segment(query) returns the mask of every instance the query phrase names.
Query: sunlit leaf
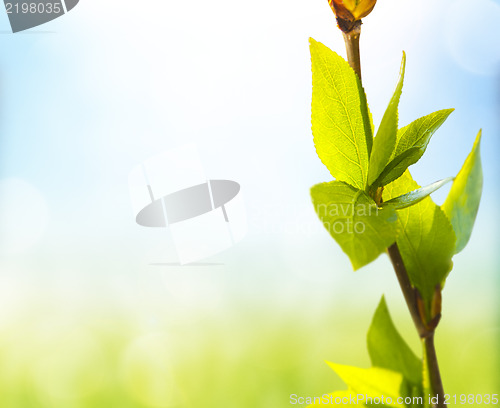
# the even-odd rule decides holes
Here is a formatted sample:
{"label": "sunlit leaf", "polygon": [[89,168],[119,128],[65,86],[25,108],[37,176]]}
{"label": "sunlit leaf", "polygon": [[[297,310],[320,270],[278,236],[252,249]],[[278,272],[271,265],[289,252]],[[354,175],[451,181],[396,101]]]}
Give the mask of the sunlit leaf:
{"label": "sunlit leaf", "polygon": [[382,368],[374,367],[368,369],[364,369],[350,366],[340,365],[328,362],[330,366],[339,376],[356,394],[360,394],[370,398],[381,398],[383,395],[387,402],[388,397],[393,402],[389,406],[402,408],[406,405],[398,403],[398,398],[404,395],[405,386],[402,374]]}
{"label": "sunlit leaf", "polygon": [[312,128],[317,154],[336,180],[343,181],[359,189],[365,189],[367,180],[369,157],[373,140],[372,129],[365,95],[359,79],[346,61],[341,57],[322,44],[311,39],[310,44],[313,78],[312,111]]}
{"label": "sunlit leaf", "polygon": [[371,198],[363,191],[342,182],[334,181],[327,183],[322,183],[312,187],[311,194],[315,210],[325,227],[349,257],[355,270],[375,260],[381,253],[385,252],[386,248],[395,242],[397,234],[396,222],[397,218],[395,210],[391,208],[379,209]]}
{"label": "sunlit leaf", "polygon": [[[428,308],[437,285],[442,285],[446,277],[452,268],[452,257],[454,253],[456,239],[450,222],[440,207],[435,204],[429,196],[419,203],[404,209],[397,211],[399,228],[397,242],[405,265],[412,283],[420,292]],[[384,202],[401,195],[408,191],[420,188],[407,170],[403,175],[392,183],[384,188]]]}
{"label": "sunlit leaf", "polygon": [[457,238],[455,253],[460,252],[466,245],[470,238],[478,210],[482,193],[483,177],[481,162],[480,152],[481,130],[477,136],[472,150],[455,180],[453,184],[446,200],[442,207],[443,210],[450,220]]}
{"label": "sunlit leaf", "polygon": [[370,160],[368,175],[368,185],[371,186],[377,179],[387,165],[396,146],[398,127],[398,106],[402,91],[405,72],[406,56],[403,51],[403,56],[400,73],[400,77],[394,93],[382,119],[374,141],[373,148]]}
{"label": "sunlit leaf", "polygon": [[418,119],[398,131],[397,136],[396,147],[390,158],[389,163],[374,183],[376,187],[386,185],[398,178],[405,172],[407,168],[418,161],[424,153],[433,135],[455,109],[447,109],[438,111]]}
{"label": "sunlit leaf", "polygon": [[367,341],[368,349],[372,363],[374,366],[388,369],[402,374],[404,378],[414,385],[421,385],[422,381],[422,360],[416,357],[413,352],[406,343],[396,329],[389,313],[386,302],[383,296],[374,315],[367,337]]}

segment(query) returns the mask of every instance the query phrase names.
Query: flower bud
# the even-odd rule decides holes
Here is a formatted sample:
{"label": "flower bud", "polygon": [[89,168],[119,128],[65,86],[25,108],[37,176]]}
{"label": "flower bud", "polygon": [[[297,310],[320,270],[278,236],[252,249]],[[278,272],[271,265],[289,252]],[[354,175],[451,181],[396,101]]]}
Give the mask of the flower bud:
{"label": "flower bud", "polygon": [[328,0],[329,4],[336,16],[340,28],[344,31],[350,31],[353,27],[357,25],[357,22],[369,14],[373,9],[377,0]]}

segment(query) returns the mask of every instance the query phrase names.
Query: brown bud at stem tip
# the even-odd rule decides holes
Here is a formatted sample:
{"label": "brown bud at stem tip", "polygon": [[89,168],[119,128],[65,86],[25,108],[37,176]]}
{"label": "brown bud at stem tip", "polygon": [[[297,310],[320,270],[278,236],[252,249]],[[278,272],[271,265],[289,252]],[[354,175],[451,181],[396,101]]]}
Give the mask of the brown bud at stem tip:
{"label": "brown bud at stem tip", "polygon": [[344,32],[350,32],[355,29],[358,28],[361,23],[361,19],[367,16],[373,9],[376,3],[376,0],[328,0],[330,6],[337,18],[337,22],[340,29]]}

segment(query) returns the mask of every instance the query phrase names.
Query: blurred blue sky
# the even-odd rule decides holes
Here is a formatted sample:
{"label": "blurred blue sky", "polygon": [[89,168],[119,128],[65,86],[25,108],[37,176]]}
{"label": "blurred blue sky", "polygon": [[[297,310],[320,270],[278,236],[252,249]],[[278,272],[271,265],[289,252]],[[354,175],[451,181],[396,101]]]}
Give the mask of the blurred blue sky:
{"label": "blurred blue sky", "polygon": [[[133,167],[156,153],[190,142],[197,143],[208,177],[233,179],[241,183],[250,222],[248,238],[236,247],[213,259],[226,264],[227,274],[213,273],[222,293],[239,290],[257,303],[261,297],[291,299],[316,297],[318,302],[329,298],[332,289],[340,297],[349,295],[360,301],[376,301],[384,290],[399,296],[385,257],[354,275],[348,260],[319,224],[310,203],[309,187],[332,178],[315,154],[310,127],[311,80],[308,38],[313,37],[345,56],[343,41],[326,0],[186,1],[153,0],[140,2],[109,0],[105,2],[82,1],[70,14],[26,32],[11,35],[5,13],[0,13],[0,180],[1,186],[0,269],[21,287],[60,283],[64,290],[79,293],[87,285],[97,291],[95,281],[102,282],[103,297],[112,284],[105,283],[129,279],[132,287],[152,262],[174,259],[168,232],[147,230],[134,224],[126,177]],[[495,302],[492,289],[497,269],[498,186],[500,54],[500,2],[479,0],[473,2],[487,21],[470,21],[470,2],[461,0],[433,1],[381,0],[363,26],[362,43],[363,80],[377,127],[395,85],[403,48],[408,54],[406,82],[400,107],[401,126],[434,110],[452,107],[456,110],[431,141],[426,156],[411,170],[421,185],[458,173],[480,127],[484,132],[482,149],[485,177],[484,195],[476,230],[469,246],[456,260],[456,275],[450,282],[450,298],[459,303],[464,295],[482,298],[481,309]]]}

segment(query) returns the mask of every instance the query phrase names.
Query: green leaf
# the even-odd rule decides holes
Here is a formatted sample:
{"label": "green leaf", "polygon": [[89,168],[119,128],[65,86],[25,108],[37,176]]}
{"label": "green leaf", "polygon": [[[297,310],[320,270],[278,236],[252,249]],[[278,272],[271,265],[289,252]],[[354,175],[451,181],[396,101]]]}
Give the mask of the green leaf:
{"label": "green leaf", "polygon": [[398,398],[402,396],[406,396],[404,380],[402,374],[381,368],[375,367],[367,369],[341,365],[327,362],[330,366],[339,376],[356,394],[360,394],[372,399],[384,397],[387,401],[389,397],[393,402],[387,405],[394,407],[405,407],[405,405],[397,403]]}
{"label": "green leaf", "polygon": [[[450,222],[440,207],[435,204],[429,196],[419,203],[407,208],[397,211],[399,228],[397,242],[411,282],[419,291],[428,309],[437,285],[443,285],[445,279],[452,268],[452,257],[454,253],[456,238]],[[384,202],[401,195],[408,191],[420,188],[412,178],[408,170],[402,176],[384,188]]]}
{"label": "green leaf", "polygon": [[410,124],[400,129],[397,134],[396,148],[392,154],[389,163],[374,183],[375,187],[386,185],[400,177],[406,170],[410,166],[418,161],[424,153],[429,143],[432,136],[454,110],[455,109],[448,109],[438,111],[418,119]]}
{"label": "green leaf", "polygon": [[341,57],[322,44],[310,38],[310,44],[313,78],[312,111],[312,128],[317,154],[335,179],[345,182],[359,189],[365,189],[367,180],[369,157],[373,140],[372,128],[365,94],[359,79],[346,61]]}
{"label": "green leaf", "polygon": [[406,55],[403,51],[403,56],[400,73],[400,77],[394,93],[382,119],[381,123],[374,141],[373,150],[370,159],[368,175],[368,186],[372,186],[389,162],[391,156],[396,146],[398,127],[398,106],[403,86],[405,71],[406,59]]}
{"label": "green leaf", "polygon": [[388,310],[386,302],[383,296],[374,315],[367,337],[368,349],[372,363],[374,366],[391,370],[402,374],[404,378],[414,385],[421,385],[422,381],[422,361],[418,359],[400,335],[395,327]]}
{"label": "green leaf", "polygon": [[391,208],[385,209],[379,209],[371,198],[363,191],[342,182],[334,181],[317,185],[311,188],[312,199],[316,212],[326,228],[348,256],[355,270],[375,260],[390,245],[395,242],[397,234],[396,223],[397,218],[395,210]]}
{"label": "green leaf", "polygon": [[450,220],[457,238],[455,253],[460,252],[466,245],[470,238],[478,210],[482,193],[483,177],[480,154],[481,130],[478,134],[471,152],[467,158],[462,168],[458,174],[452,186],[448,196],[442,207],[443,210]]}
{"label": "green leaf", "polygon": [[443,186],[450,182],[454,180],[453,176],[445,179],[438,181],[427,186],[413,191],[384,202],[379,206],[383,207],[391,207],[397,210],[403,209],[418,203]]}

